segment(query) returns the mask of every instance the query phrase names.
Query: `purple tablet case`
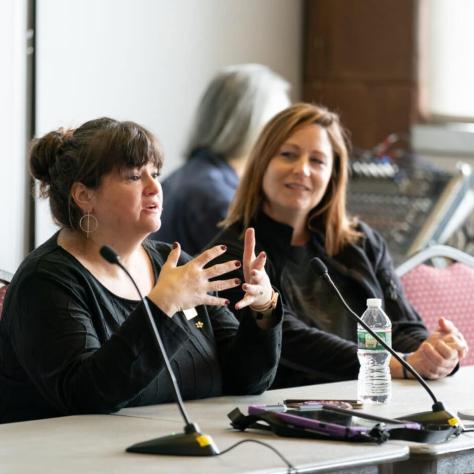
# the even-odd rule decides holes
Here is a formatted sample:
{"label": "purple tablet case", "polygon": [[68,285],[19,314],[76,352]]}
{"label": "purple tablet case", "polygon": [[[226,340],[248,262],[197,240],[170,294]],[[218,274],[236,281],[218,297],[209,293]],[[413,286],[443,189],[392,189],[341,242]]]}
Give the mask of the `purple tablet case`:
{"label": "purple tablet case", "polygon": [[326,407],[316,408],[314,409],[336,414],[342,414],[359,418],[365,418],[371,422],[371,426],[345,425],[332,421],[325,421],[304,417],[304,413],[311,410],[301,410],[299,415],[298,410],[285,410],[283,405],[279,406],[255,405],[250,405],[248,409],[249,415],[260,415],[270,413],[282,421],[290,427],[300,429],[312,431],[326,435],[330,438],[337,439],[344,439],[359,438],[363,435],[368,434],[374,429],[389,431],[393,429],[400,429],[405,428],[417,430],[422,429],[418,423],[401,421],[375,417],[371,415],[350,410],[336,409],[332,407]]}

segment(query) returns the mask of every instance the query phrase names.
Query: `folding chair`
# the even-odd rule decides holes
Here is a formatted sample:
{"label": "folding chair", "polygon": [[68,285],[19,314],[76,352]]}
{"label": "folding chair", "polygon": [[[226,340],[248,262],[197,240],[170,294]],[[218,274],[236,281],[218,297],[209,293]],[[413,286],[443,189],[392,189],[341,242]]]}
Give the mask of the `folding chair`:
{"label": "folding chair", "polygon": [[[467,358],[462,361],[462,365],[469,365],[474,364],[474,257],[454,248],[443,245],[434,245],[419,252],[410,258],[396,269],[396,273],[401,279],[407,298],[420,315],[430,332],[436,329],[439,317],[443,316],[451,320],[463,334],[470,348]],[[430,261],[435,265],[428,265]]]}
{"label": "folding chair", "polygon": [[13,275],[8,272],[1,270],[0,271],[0,319],[2,318],[3,306],[3,304],[5,296],[7,289]]}

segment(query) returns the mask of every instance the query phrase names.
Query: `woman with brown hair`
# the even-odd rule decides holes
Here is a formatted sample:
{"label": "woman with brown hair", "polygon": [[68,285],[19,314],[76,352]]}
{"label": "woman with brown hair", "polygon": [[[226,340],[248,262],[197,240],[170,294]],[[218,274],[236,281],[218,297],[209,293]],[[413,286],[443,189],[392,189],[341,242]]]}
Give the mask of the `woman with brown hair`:
{"label": "woman with brown hair", "polygon": [[51,132],[34,142],[30,157],[31,174],[41,183],[42,195],[49,198],[52,213],[61,230],[28,256],[17,271],[9,287],[0,324],[0,423],[38,418],[86,413],[107,413],[124,407],[173,401],[174,394],[146,318],[145,309],[128,277],[120,268],[105,261],[99,253],[104,244],[113,247],[147,299],[155,322],[160,332],[184,399],[199,398],[228,394],[260,393],[270,385],[276,372],[281,338],[281,310],[264,269],[265,254],[254,255],[254,233],[247,231],[244,264],[249,289],[244,300],[238,304],[244,314],[239,323],[226,307],[228,302],[214,293],[238,285],[241,280],[221,277],[241,264],[239,258],[215,265],[213,259],[226,253],[225,245],[213,247],[193,259],[181,252],[179,244],[170,245],[148,240],[149,234],[160,227],[163,197],[158,178],[163,159],[161,151],[153,135],[138,124],[104,118],[90,121],[74,130]]}
{"label": "woman with brown hair", "polygon": [[[378,233],[365,224],[349,217],[346,211],[346,198],[348,153],[345,135],[337,115],[320,106],[301,103],[282,111],[269,122],[258,138],[221,233],[212,244],[226,244],[229,248],[228,255],[238,255],[242,250],[242,235],[249,226],[255,229],[258,249],[267,253],[267,270],[273,285],[277,288],[289,309],[284,318],[282,357],[274,386],[288,386],[355,378],[358,372],[356,324],[345,314],[346,310],[326,281],[314,273],[309,263],[314,256],[322,259],[345,298],[359,315],[364,311],[367,298],[381,298],[393,326],[393,347],[404,355],[421,374],[429,378],[440,378],[452,372],[467,349],[464,339],[451,322],[441,318],[438,330],[429,336],[420,318],[406,300],[396,275],[385,243]],[[241,289],[234,288],[221,293],[232,302],[241,298]],[[390,366],[393,377],[403,377],[402,366],[393,357]]]}

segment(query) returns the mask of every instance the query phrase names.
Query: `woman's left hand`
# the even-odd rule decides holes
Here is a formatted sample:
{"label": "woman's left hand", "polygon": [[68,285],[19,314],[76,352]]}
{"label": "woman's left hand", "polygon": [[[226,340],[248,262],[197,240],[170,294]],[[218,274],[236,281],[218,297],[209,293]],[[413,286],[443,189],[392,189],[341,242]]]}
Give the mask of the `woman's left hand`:
{"label": "woman's left hand", "polygon": [[245,282],[242,287],[245,293],[244,297],[236,303],[235,308],[240,310],[245,307],[252,305],[257,307],[266,305],[271,299],[273,294],[273,290],[268,276],[265,270],[266,254],[262,251],[256,257],[255,252],[255,233],[253,228],[248,228],[245,233],[243,260],[243,270]]}
{"label": "woman's left hand", "polygon": [[459,362],[467,354],[468,346],[462,334],[455,326],[452,322],[444,318],[440,318],[438,328],[419,346],[417,350],[408,356],[407,361],[424,377],[432,380],[441,378],[450,374]]}

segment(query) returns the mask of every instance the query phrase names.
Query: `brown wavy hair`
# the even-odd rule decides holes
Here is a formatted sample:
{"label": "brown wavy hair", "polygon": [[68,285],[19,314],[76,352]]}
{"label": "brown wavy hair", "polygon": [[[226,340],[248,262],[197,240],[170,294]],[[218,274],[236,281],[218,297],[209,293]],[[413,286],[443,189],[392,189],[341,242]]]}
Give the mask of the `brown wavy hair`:
{"label": "brown wavy hair", "polygon": [[71,197],[71,189],[74,182],[79,182],[92,189],[96,189],[100,186],[103,176],[115,169],[120,170],[126,168],[139,168],[151,162],[160,170],[163,160],[162,152],[156,139],[151,132],[134,122],[128,121],[122,122],[105,117],[86,122],[76,129],[60,129],[48,133],[32,142],[29,161],[31,175],[40,182],[40,197],[49,198],[50,207],[54,220],[59,226],[79,230],[79,221],[83,213]]}
{"label": "brown wavy hair", "polygon": [[337,114],[330,111],[324,106],[305,103],[297,103],[279,113],[265,126],[257,140],[248,160],[245,171],[230,207],[226,218],[221,225],[227,227],[236,222],[242,221],[244,228],[248,227],[261,208],[266,198],[263,189],[263,178],[269,163],[277,154],[282,145],[296,130],[312,124],[318,124],[327,131],[333,151],[333,165],[332,174],[325,194],[318,205],[309,213],[307,221],[308,228],[313,231],[321,231],[325,236],[325,247],[328,255],[336,255],[348,244],[357,241],[361,235],[356,229],[357,220],[349,218],[346,212],[346,194],[348,175],[348,139]]}

